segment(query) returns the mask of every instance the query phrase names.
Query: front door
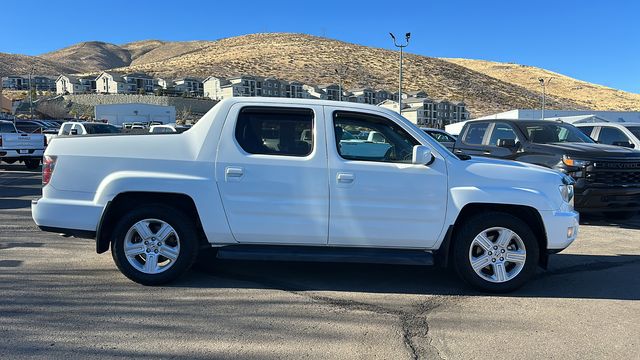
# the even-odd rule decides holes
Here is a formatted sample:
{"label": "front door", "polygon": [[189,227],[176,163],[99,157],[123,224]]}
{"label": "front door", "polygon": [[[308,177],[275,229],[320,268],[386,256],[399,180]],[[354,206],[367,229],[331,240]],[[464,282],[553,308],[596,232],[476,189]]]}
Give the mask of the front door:
{"label": "front door", "polygon": [[224,126],[219,146],[216,167],[216,179],[231,230],[236,240],[241,243],[296,244],[327,244],[329,197],[325,138],[317,136],[319,128],[323,127],[323,111],[321,106],[289,106],[285,107],[239,104],[231,108]]}
{"label": "front door", "polygon": [[[411,164],[413,146],[420,144],[414,131],[419,131],[408,127],[404,128],[377,112],[354,112],[325,108],[327,134],[334,134],[327,137],[330,181],[330,208],[329,245],[406,248],[431,248],[437,241],[443,229],[447,200],[447,178],[445,160],[435,152],[436,160],[428,166]],[[363,134],[374,134],[379,137],[375,142],[358,135]]]}

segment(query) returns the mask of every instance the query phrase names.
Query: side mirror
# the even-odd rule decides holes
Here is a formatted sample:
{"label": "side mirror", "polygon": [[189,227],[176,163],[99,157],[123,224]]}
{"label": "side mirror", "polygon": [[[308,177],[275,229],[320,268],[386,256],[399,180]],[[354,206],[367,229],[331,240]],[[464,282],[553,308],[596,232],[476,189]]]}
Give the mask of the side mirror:
{"label": "side mirror", "polygon": [[77,129],[73,129],[70,131],[70,135],[78,135],[78,131]]}
{"label": "side mirror", "polygon": [[419,165],[423,165],[428,166],[434,162],[435,158],[431,151],[429,147],[422,145],[415,145],[413,148],[412,164]]}
{"label": "side mirror", "polygon": [[516,147],[516,143],[515,139],[498,139],[497,142],[497,146],[502,148],[506,148],[513,149]]}
{"label": "side mirror", "polygon": [[614,141],[611,145],[624,147],[631,148],[635,148],[635,145],[628,141]]}

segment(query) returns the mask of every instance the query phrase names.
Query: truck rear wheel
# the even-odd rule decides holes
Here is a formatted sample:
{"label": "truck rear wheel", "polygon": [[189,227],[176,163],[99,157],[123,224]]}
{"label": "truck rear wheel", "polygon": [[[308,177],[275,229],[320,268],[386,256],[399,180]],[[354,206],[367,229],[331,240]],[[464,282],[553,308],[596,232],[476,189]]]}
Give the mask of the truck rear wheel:
{"label": "truck rear wheel", "polygon": [[27,169],[32,170],[37,169],[40,165],[40,159],[27,159],[29,160],[24,160],[25,165]]}
{"label": "truck rear wheel", "polygon": [[128,278],[143,285],[156,285],[171,282],[187,272],[196,259],[198,251],[198,237],[195,225],[185,214],[178,210],[162,205],[147,205],[143,207],[131,210],[122,217],[115,226],[111,249],[113,258],[120,271]]}
{"label": "truck rear wheel", "polygon": [[463,223],[454,236],[453,262],[458,275],[465,281],[474,287],[482,291],[493,292],[507,292],[515,290],[521,286],[535,274],[539,256],[539,246],[533,231],[521,219],[505,213],[491,212],[472,217]]}

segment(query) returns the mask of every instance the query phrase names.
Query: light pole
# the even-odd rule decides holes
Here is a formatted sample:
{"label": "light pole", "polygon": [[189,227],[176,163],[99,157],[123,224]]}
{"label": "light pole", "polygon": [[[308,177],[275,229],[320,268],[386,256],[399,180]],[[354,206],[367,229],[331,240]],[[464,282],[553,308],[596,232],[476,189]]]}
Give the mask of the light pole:
{"label": "light pole", "polygon": [[397,43],[396,38],[393,33],[389,33],[393,41],[395,46],[400,49],[400,55],[399,78],[399,85],[398,98],[399,112],[401,115],[402,105],[402,75],[403,55],[403,49],[408,46],[411,33],[407,32],[405,35],[406,43],[403,45]]}
{"label": "light pole", "polygon": [[32,65],[29,75],[29,92],[30,112],[30,120],[33,120],[33,98],[32,83],[34,68]]}
{"label": "light pole", "polygon": [[548,78],[550,79],[546,80],[543,78],[538,78],[538,82],[539,81],[541,86],[542,86],[543,91],[542,104],[541,117],[542,121],[545,117],[544,116],[546,101],[546,88],[553,78]]}

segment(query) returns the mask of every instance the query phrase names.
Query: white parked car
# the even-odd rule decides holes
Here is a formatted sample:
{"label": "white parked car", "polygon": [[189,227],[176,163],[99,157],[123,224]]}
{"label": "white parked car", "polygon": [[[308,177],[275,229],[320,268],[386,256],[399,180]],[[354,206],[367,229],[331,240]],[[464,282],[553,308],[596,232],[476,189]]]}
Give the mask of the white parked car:
{"label": "white parked car", "polygon": [[[365,262],[453,266],[462,278],[479,289],[498,292],[514,290],[534,275],[537,265],[546,265],[548,254],[561,251],[573,242],[578,233],[578,213],[573,210],[571,179],[558,172],[530,164],[483,158],[457,157],[410,122],[391,110],[371,105],[302,99],[258,98],[236,98],[220,101],[191,130],[179,136],[106,136],[57,138],[47,149],[43,168],[43,196],[32,204],[33,219],[42,230],[96,239],[97,253],[111,249],[116,265],[128,278],[143,284],[165,284],[187,271],[204,248],[215,248],[217,258]],[[356,130],[382,133],[390,150],[374,158],[368,152],[343,154],[340,132]]]}
{"label": "white parked car", "polygon": [[47,140],[45,136],[41,134],[25,133],[18,132],[14,124],[10,121],[0,120],[0,162],[11,164],[19,161],[24,163],[27,169],[36,169],[40,164],[44,151],[47,146]]}
{"label": "white parked car", "polygon": [[632,148],[640,150],[640,123],[621,123],[604,122],[600,123],[591,123],[573,124],[577,127],[584,133],[599,143],[603,144],[620,146]]}
{"label": "white parked car", "polygon": [[149,133],[175,133],[177,132],[176,128],[170,125],[152,125],[149,130]]}

